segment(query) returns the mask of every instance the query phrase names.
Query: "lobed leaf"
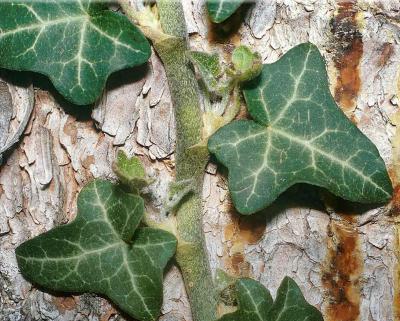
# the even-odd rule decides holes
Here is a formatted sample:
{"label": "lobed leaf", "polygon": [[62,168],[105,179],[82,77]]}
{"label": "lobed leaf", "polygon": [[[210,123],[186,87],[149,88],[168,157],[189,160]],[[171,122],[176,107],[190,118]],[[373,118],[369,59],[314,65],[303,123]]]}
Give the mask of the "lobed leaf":
{"label": "lobed leaf", "polygon": [[51,290],[74,292],[92,292],[106,295],[125,312],[136,319],[148,321],[157,319],[162,303],[162,287],[163,269],[175,252],[176,240],[174,236],[165,231],[149,228],[137,228],[144,214],[143,199],[138,196],[126,193],[108,181],[96,180],[83,188],[78,199],[78,213],[76,219],[69,224],[57,227],[52,230],[24,243],[17,248],[16,253],[18,264],[23,275],[31,281]]}
{"label": "lobed leaf", "polygon": [[267,289],[257,281],[247,278],[243,278],[238,280],[235,284],[238,304],[238,310],[233,313],[227,314],[218,320],[221,321],[267,321],[268,312],[271,308],[273,301],[272,297]]}
{"label": "lobed leaf", "polygon": [[267,321],[291,320],[296,321],[323,321],[323,315],[315,307],[307,303],[300,289],[293,279],[285,276],[277,292],[277,297],[268,313],[268,317]]}
{"label": "lobed leaf", "polygon": [[217,159],[229,169],[229,187],[235,207],[243,214],[250,214],[269,206],[284,190],[297,183],[307,183],[326,188],[336,195],[348,200],[365,203],[374,203],[387,201],[391,198],[392,186],[383,161],[373,143],[347,118],[336,104],[329,90],[328,79],[323,58],[316,47],[310,43],[304,43],[290,50],[276,63],[264,65],[261,75],[246,86],[243,92],[250,113],[254,121],[240,120],[223,127],[210,138],[208,145],[210,152],[216,155]]}
{"label": "lobed leaf", "polygon": [[117,156],[116,161],[112,164],[113,170],[118,177],[121,183],[129,187],[134,194],[139,194],[140,190],[150,184],[150,180],[148,179],[143,165],[138,157],[134,156],[129,158],[122,150],[119,150]]}
{"label": "lobed leaf", "polygon": [[244,1],[245,0],[207,0],[207,7],[209,15],[212,21],[216,23],[220,23],[224,21],[232,15],[240,6]]}
{"label": "lobed leaf", "polygon": [[224,315],[219,321],[309,321],[324,321],[321,313],[314,307],[308,304],[296,283],[290,277],[285,277],[280,286],[277,293],[277,297],[274,303],[268,290],[261,284],[254,280],[245,278],[237,281],[236,286],[238,301],[238,310],[233,313]]}
{"label": "lobed leaf", "polygon": [[222,74],[219,58],[217,54],[209,54],[204,52],[194,51],[189,51],[189,57],[193,64],[197,67],[204,82],[209,92],[218,92],[218,79]]}
{"label": "lobed leaf", "polygon": [[42,1],[6,1],[0,2],[0,11],[2,15],[0,22],[0,67],[16,70],[25,70],[38,72],[48,76],[58,91],[66,98],[76,104],[82,105],[92,103],[98,98],[105,85],[106,79],[112,72],[142,64],[147,61],[151,53],[149,44],[138,28],[131,24],[125,16],[106,10],[105,5],[97,1],[83,0],[60,1],[54,0],[44,0]]}

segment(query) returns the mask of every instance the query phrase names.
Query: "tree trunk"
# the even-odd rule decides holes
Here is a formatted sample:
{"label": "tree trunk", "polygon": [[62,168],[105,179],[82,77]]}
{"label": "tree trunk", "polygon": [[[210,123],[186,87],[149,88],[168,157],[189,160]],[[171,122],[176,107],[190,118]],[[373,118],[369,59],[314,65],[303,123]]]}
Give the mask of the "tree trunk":
{"label": "tree trunk", "polygon": [[[275,62],[285,51],[302,42],[311,41],[320,49],[327,61],[332,94],[345,113],[377,146],[389,169],[395,190],[393,201],[384,207],[368,207],[347,203],[317,189],[303,185],[293,188],[262,213],[249,217],[238,216],[230,202],[225,176],[216,172],[216,164],[209,163],[204,186],[204,226],[212,269],[221,268],[235,275],[253,277],[268,287],[274,296],[281,279],[288,274],[297,281],[309,302],[322,310],[326,321],[400,321],[400,218],[400,128],[399,98],[400,94],[400,3],[396,0],[335,1],[331,0],[259,0],[256,5],[245,4],[225,25],[212,25],[208,20],[203,1],[185,0],[184,5],[192,49],[219,52],[225,59],[236,45],[245,43],[261,53],[265,63]],[[153,54],[147,67],[118,72],[109,79],[106,92],[94,110],[69,105],[43,81],[36,81],[34,110],[20,143],[4,157],[0,173],[0,320],[72,320],[128,320],[106,300],[91,294],[75,295],[49,293],[36,288],[24,280],[17,268],[14,251],[19,244],[59,224],[69,222],[76,215],[76,195],[85,184],[95,177],[115,179],[111,166],[119,147],[131,155],[139,155],[155,180],[149,212],[161,206],[174,173],[174,119],[165,74],[159,58]],[[161,320],[191,320],[188,302],[178,269],[172,266],[165,276],[165,295]],[[13,110],[1,110],[0,129],[0,147],[14,131],[23,117],[27,102],[27,90],[8,73],[4,75],[14,103]],[[10,127],[2,125],[7,118],[11,118]]]}

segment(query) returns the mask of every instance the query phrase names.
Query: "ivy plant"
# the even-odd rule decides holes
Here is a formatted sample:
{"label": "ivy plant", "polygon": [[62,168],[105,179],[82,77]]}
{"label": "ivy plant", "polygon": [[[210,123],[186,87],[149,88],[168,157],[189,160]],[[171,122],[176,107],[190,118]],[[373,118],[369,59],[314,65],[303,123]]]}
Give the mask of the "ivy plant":
{"label": "ivy plant", "polygon": [[373,143],[347,118],[336,104],[330,93],[324,60],[316,47],[309,43],[298,45],[288,52],[276,63],[264,65],[260,77],[247,84],[243,90],[249,112],[254,120],[243,120],[235,121],[222,128],[211,137],[208,144],[210,152],[214,153],[219,161],[229,169],[229,187],[235,207],[243,214],[250,214],[258,211],[269,205],[286,189],[296,183],[307,183],[323,187],[343,198],[352,201],[366,203],[385,202],[391,198],[392,186],[383,161]]}
{"label": "ivy plant", "polygon": [[4,13],[0,21],[0,67],[16,70],[27,70],[41,73],[49,77],[57,90],[66,98],[76,104],[80,105],[93,103],[99,96],[105,85],[106,79],[112,72],[129,67],[140,65],[147,61],[150,55],[150,46],[143,34],[124,16],[106,9],[106,4],[98,1],[82,0],[72,0],[66,1],[48,0],[46,1],[4,1],[0,3],[0,12]]}
{"label": "ivy plant", "polygon": [[[324,60],[315,46],[309,43],[296,46],[275,63],[262,66],[261,56],[243,45],[235,49],[228,65],[222,65],[218,55],[188,51],[187,35],[182,4],[176,1],[161,0],[140,10],[133,9],[126,0],[119,1],[125,15],[107,10],[107,3],[85,0],[58,1],[49,0],[40,2],[24,1],[1,2],[0,8],[3,15],[0,21],[0,67],[16,70],[29,70],[47,75],[60,93],[76,105],[93,103],[100,94],[110,72],[144,63],[150,55],[150,46],[143,34],[150,39],[165,68],[175,113],[177,136],[175,157],[176,181],[171,184],[168,200],[159,218],[166,222],[153,221],[145,212],[142,192],[151,182],[138,158],[130,158],[120,151],[113,166],[119,184],[97,179],[83,188],[78,197],[78,212],[75,220],[25,242],[17,248],[16,255],[21,272],[29,280],[47,289],[72,292],[92,292],[105,295],[129,315],[139,320],[152,321],[158,319],[162,302],[162,274],[167,263],[174,254],[183,276],[194,321],[275,321],[322,320],[322,314],[306,302],[299,288],[291,278],[284,278],[274,302],[264,285],[250,279],[240,279],[235,282],[235,293],[238,305],[236,311],[221,317],[217,312],[218,303],[226,291],[223,282],[212,277],[202,225],[202,189],[204,170],[209,159],[209,150],[229,171],[229,188],[236,208],[243,214],[251,214],[271,204],[282,192],[295,183],[303,182],[323,187],[345,199],[366,203],[387,201],[391,196],[392,188],[385,166],[375,146],[343,115],[330,94]],[[212,21],[221,22],[228,18],[243,1],[210,0],[207,4]],[[252,120],[232,121],[239,111],[242,91]],[[197,68],[206,98],[205,113],[201,112],[199,88],[192,64]]]}
{"label": "ivy plant", "polygon": [[257,281],[247,278],[237,280],[235,286],[238,304],[237,311],[223,316],[217,321],[278,321],[282,320],[311,321],[323,321],[321,313],[314,307],[306,302],[302,294],[300,289],[294,281],[290,277],[285,277],[277,291],[277,296],[274,302],[271,295],[266,288]]}
{"label": "ivy plant", "polygon": [[46,288],[58,291],[79,292],[92,292],[106,295],[123,310],[134,318],[147,321],[156,320],[160,312],[162,301],[162,287],[163,271],[168,261],[175,254],[176,240],[172,234],[162,230],[139,226],[144,214],[144,202],[140,196],[124,192],[119,186],[104,180],[95,180],[83,188],[78,197],[78,214],[74,221],[66,225],[57,227],[52,230],[24,243],[16,249],[16,254],[19,266],[22,272],[29,280]]}

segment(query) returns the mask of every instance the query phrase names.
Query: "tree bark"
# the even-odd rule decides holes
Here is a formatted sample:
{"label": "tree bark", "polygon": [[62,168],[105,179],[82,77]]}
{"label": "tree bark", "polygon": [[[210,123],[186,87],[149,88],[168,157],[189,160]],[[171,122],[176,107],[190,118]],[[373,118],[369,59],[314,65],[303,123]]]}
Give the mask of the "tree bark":
{"label": "tree bark", "polygon": [[[292,189],[262,213],[249,217],[240,217],[231,205],[225,176],[216,171],[216,164],[208,163],[203,193],[204,215],[204,228],[212,269],[221,268],[235,275],[253,277],[268,287],[274,296],[283,277],[289,275],[297,281],[309,302],[321,309],[326,321],[400,321],[400,187],[400,128],[399,100],[400,96],[400,3],[395,0],[342,1],[324,0],[260,0],[254,5],[245,4],[225,25],[212,25],[208,20],[203,1],[183,0],[191,47],[198,50],[218,52],[226,61],[235,45],[247,44],[261,54],[265,63],[274,62],[289,49],[302,42],[310,41],[317,45],[327,61],[332,94],[345,113],[377,146],[389,169],[395,190],[393,202],[381,207],[367,207],[348,203],[333,197],[326,192],[302,185]],[[148,66],[119,72],[109,78],[106,92],[93,109],[69,105],[45,83],[36,81],[34,110],[20,143],[10,152],[5,154],[0,170],[0,320],[49,320],[53,321],[92,320],[105,321],[129,320],[105,299],[92,294],[76,295],[50,293],[36,288],[22,278],[16,264],[14,250],[21,242],[74,218],[76,211],[76,197],[81,188],[94,177],[115,179],[110,167],[120,147],[131,155],[139,155],[155,182],[151,187],[153,194],[148,211],[154,214],[161,206],[174,173],[175,128],[170,96],[164,70],[159,58],[153,53]],[[164,302],[161,320],[180,320],[191,321],[189,305],[178,269],[173,266],[166,272]],[[4,119],[11,117],[10,126],[0,126],[0,144],[12,135],[22,120],[28,97],[23,85],[9,77],[9,72],[4,76],[13,100],[13,110],[4,112]]]}

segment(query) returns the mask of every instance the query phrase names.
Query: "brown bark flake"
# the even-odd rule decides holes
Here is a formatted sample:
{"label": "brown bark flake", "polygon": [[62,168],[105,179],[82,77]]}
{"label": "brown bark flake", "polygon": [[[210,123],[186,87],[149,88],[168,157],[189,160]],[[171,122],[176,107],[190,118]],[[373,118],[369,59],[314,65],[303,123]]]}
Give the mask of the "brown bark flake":
{"label": "brown bark flake", "polygon": [[394,53],[394,48],[392,43],[387,42],[382,45],[382,46],[379,57],[378,58],[378,64],[377,62],[378,67],[382,67],[385,66],[388,61],[392,56]]}
{"label": "brown bark flake", "polygon": [[70,116],[68,117],[63,129],[64,134],[70,137],[72,145],[77,143],[77,136],[78,130],[77,132],[76,124],[77,120],[74,117]]}
{"label": "brown bark flake", "polygon": [[[58,311],[62,314],[63,314],[67,311],[73,310],[76,309],[77,305],[77,302],[74,297],[70,296],[66,297],[59,297],[57,296],[52,298],[54,299],[52,300]],[[76,299],[79,300],[79,298]]]}

